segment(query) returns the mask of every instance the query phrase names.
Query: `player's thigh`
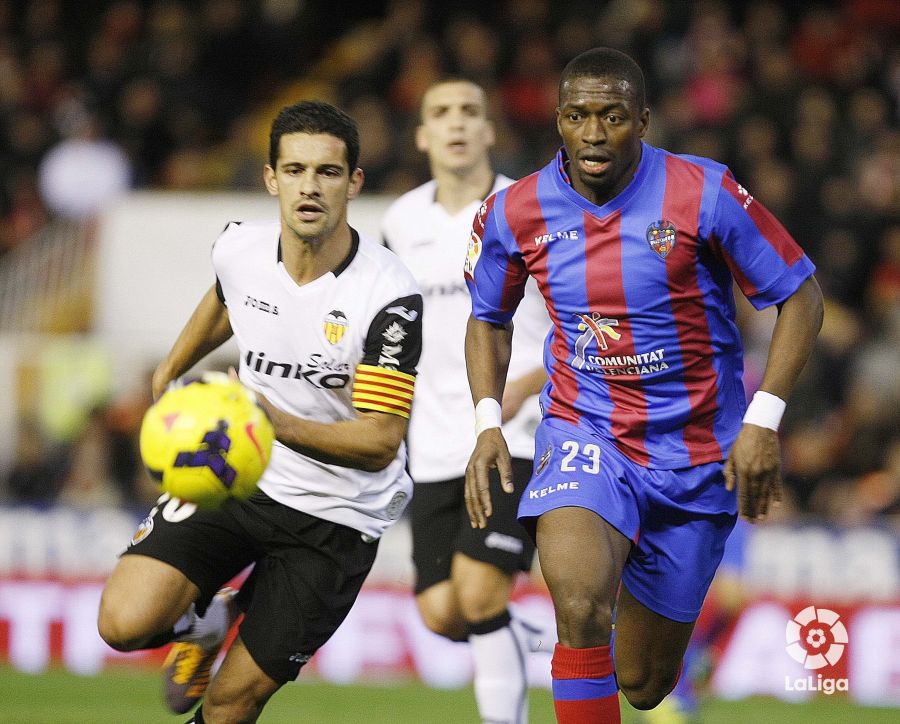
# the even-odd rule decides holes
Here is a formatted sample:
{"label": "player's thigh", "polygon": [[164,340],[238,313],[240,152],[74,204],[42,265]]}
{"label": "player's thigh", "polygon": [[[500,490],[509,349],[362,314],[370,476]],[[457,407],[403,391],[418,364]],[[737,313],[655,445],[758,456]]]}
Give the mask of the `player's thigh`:
{"label": "player's thigh", "polygon": [[[414,590],[417,598],[422,597],[423,605],[437,608],[448,598],[442,591],[450,588],[452,560],[458,534],[461,511],[464,511],[464,479],[458,478],[445,481],[414,484],[413,496],[409,506],[410,525],[412,541],[412,556],[416,574]],[[433,593],[428,592],[443,582],[448,582],[448,586],[443,586]]]}
{"label": "player's thigh", "polygon": [[537,545],[541,568],[555,606],[559,639],[563,645],[578,647],[604,645],[609,643],[613,608],[622,570],[631,548],[631,542],[613,526],[590,509],[572,506],[551,509],[543,514],[537,520]]}
{"label": "player's thigh", "polygon": [[[455,549],[454,566],[459,553],[471,561],[481,563],[497,569],[498,577],[488,568],[482,568],[483,574],[501,582],[503,576],[510,578],[520,571],[530,571],[533,564],[535,546],[531,536],[518,520],[519,503],[529,480],[533,462],[515,457],[512,461],[514,487],[514,493],[503,492],[496,470],[491,472],[490,491],[493,504],[493,513],[487,520],[486,528],[472,528],[463,502],[459,509],[458,526]],[[462,583],[463,579],[454,572],[454,581]]]}
{"label": "player's thigh", "polygon": [[125,645],[130,641],[170,629],[198,595],[199,589],[179,570],[164,562],[142,555],[128,555],[120,558],[104,587],[99,608],[98,626],[102,637],[110,643]]}
{"label": "player's thigh", "polygon": [[664,696],[674,686],[680,670],[682,660],[694,627],[695,622],[682,622],[673,620],[653,611],[635,598],[624,584],[620,591],[616,609],[615,638],[615,662],[617,679],[620,687],[626,695],[648,689]]}
{"label": "player's thigh", "polygon": [[689,624],[697,619],[710,584],[723,555],[726,541],[735,523],[733,494],[725,490],[721,463],[713,463],[680,470],[644,470],[644,504],[640,530],[622,576],[622,583],[636,600],[662,617]]}
{"label": "player's thigh", "polygon": [[229,649],[227,654],[205,694],[203,706],[204,720],[214,724],[221,722],[254,721],[268,700],[282,685],[268,676],[256,663],[244,644],[241,638],[237,637]]}
{"label": "player's thigh", "polygon": [[474,559],[463,553],[458,552],[454,555],[452,567],[452,579],[460,611],[467,622],[476,623],[490,619],[502,613],[507,608],[513,584],[513,574],[504,570],[493,564]]}
{"label": "player's thigh", "polygon": [[258,666],[274,681],[285,682],[296,678],[301,668],[333,634],[344,620],[354,603],[375,559],[379,542],[365,540],[359,531],[271,502],[267,506],[258,508],[259,534],[265,549],[242,588],[238,598],[245,614],[239,630],[241,638]]}
{"label": "player's thigh", "polygon": [[202,615],[212,598],[221,587],[254,561],[260,550],[256,537],[247,527],[247,522],[256,520],[257,495],[246,501],[228,500],[218,509],[199,509],[194,505],[163,495],[159,502],[144,520],[122,556],[122,561],[132,557],[153,559],[178,571],[199,590],[194,595],[198,613]]}

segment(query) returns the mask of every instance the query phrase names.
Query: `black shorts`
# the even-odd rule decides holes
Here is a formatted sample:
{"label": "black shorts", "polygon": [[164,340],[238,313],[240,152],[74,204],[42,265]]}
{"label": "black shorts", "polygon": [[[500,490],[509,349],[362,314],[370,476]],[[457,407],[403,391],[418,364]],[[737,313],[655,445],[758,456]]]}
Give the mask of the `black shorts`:
{"label": "black shorts", "polygon": [[197,609],[202,614],[217,591],[250,564],[256,563],[236,599],[245,616],[240,626],[240,636],[257,665],[274,680],[283,683],[296,678],[302,665],[328,640],[348,614],[375,559],[377,542],[365,542],[359,531],[292,509],[257,491],[248,501],[229,500],[218,510],[194,510],[173,500],[152,510],[152,529],[123,553],[146,555],[174,566],[201,589]]}
{"label": "black shorts", "polygon": [[434,585],[450,578],[453,554],[458,551],[473,559],[494,565],[508,574],[530,570],[534,555],[534,543],[517,519],[518,505],[522,492],[527,485],[532,472],[532,460],[513,459],[512,465],[515,493],[509,494],[502,491],[496,471],[492,471],[490,485],[493,513],[487,520],[487,527],[483,529],[472,528],[467,514],[464,497],[464,478],[440,482],[416,483],[409,509],[412,532],[413,561],[416,569],[415,593],[419,594]]}

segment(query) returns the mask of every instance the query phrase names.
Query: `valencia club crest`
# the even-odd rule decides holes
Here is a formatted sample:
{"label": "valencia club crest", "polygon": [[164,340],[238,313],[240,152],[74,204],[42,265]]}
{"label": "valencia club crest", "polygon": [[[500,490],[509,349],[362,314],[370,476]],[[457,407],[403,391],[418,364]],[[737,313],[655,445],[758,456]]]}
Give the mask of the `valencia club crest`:
{"label": "valencia club crest", "polygon": [[677,230],[674,224],[670,221],[663,219],[650,224],[647,229],[647,239],[651,248],[660,258],[665,259],[674,248],[676,243]]}

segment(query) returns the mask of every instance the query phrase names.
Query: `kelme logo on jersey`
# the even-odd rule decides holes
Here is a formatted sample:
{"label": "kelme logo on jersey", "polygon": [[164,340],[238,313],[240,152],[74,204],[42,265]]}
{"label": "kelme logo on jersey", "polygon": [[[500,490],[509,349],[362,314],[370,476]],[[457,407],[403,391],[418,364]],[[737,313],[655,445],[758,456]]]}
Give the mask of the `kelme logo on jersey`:
{"label": "kelme logo on jersey", "polygon": [[647,229],[647,239],[650,246],[660,258],[665,259],[674,248],[676,243],[677,230],[674,224],[670,221],[663,219],[650,224]]}
{"label": "kelme logo on jersey", "polygon": [[338,343],[344,335],[349,325],[348,321],[344,313],[338,310],[333,310],[324,317],[323,325],[325,336],[328,342],[333,345]]}

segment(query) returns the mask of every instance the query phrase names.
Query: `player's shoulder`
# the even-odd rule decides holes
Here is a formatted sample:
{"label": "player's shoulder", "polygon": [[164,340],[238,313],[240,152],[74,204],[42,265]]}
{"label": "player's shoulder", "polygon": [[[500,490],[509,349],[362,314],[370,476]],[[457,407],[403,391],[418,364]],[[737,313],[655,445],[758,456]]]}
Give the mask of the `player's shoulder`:
{"label": "player's shoulder", "polygon": [[434,202],[436,191],[436,181],[431,180],[402,194],[393,201],[386,210],[383,223],[386,229],[393,226],[405,224],[427,211]]}
{"label": "player's shoulder", "polygon": [[217,267],[233,263],[237,264],[234,259],[246,260],[253,256],[251,252],[261,252],[270,247],[265,242],[276,244],[280,231],[279,221],[259,220],[248,221],[230,221],[225,227],[214,242],[212,250],[212,258]]}
{"label": "player's shoulder", "polygon": [[716,176],[721,176],[728,172],[728,166],[711,158],[691,154],[675,153],[664,149],[653,147],[649,147],[656,153],[660,154],[663,159],[667,157],[677,159],[690,166],[698,167],[706,173],[710,173]]}
{"label": "player's shoulder", "polygon": [[407,267],[396,253],[374,240],[360,233],[357,253],[360,258],[360,273],[368,277],[372,285],[408,294],[419,293],[418,285],[414,277]]}
{"label": "player's shoulder", "polygon": [[493,202],[510,194],[514,194],[532,186],[536,177],[543,173],[545,169],[540,169],[517,180],[502,175],[498,175],[491,193],[484,202],[489,206],[493,205]]}
{"label": "player's shoulder", "polygon": [[516,180],[498,172],[495,177],[491,191],[491,195],[495,194],[507,188],[517,182]]}
{"label": "player's shoulder", "polygon": [[221,232],[216,241],[217,248],[223,244],[239,244],[243,242],[252,242],[261,238],[269,238],[280,233],[280,223],[276,220],[245,220],[241,221],[229,221]]}

